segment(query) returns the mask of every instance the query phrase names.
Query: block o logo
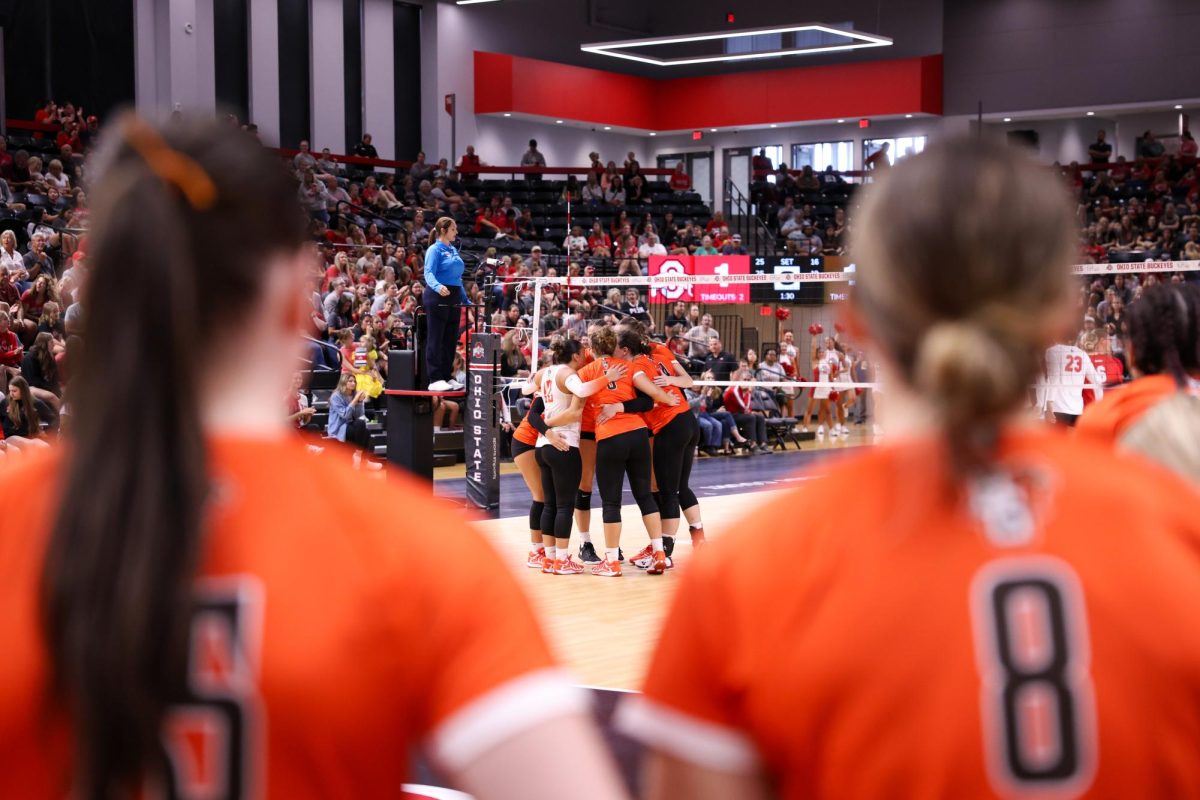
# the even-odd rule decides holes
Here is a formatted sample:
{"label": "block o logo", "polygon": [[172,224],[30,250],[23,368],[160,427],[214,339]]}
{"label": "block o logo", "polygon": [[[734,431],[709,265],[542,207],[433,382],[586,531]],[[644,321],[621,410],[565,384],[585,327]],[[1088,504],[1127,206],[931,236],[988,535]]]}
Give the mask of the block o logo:
{"label": "block o logo", "polygon": [[[657,283],[651,286],[650,296],[651,302],[665,303],[681,300],[688,301],[692,299],[692,283],[682,282],[675,282]],[[659,256],[651,262],[649,271],[651,275],[659,276],[674,275],[690,275],[692,271],[689,264],[677,257],[663,257]]]}

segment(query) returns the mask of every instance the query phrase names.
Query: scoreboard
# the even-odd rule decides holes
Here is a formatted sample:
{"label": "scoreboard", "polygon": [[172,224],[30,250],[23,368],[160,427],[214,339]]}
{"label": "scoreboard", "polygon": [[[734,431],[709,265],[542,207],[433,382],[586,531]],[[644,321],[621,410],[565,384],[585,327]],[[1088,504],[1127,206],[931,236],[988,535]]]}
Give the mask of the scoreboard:
{"label": "scoreboard", "polygon": [[826,302],[826,282],[803,282],[802,275],[808,272],[823,272],[825,265],[823,256],[751,256],[751,273],[779,275],[779,280],[769,283],[750,283],[750,301],[754,303],[788,303],[804,305],[818,305]]}

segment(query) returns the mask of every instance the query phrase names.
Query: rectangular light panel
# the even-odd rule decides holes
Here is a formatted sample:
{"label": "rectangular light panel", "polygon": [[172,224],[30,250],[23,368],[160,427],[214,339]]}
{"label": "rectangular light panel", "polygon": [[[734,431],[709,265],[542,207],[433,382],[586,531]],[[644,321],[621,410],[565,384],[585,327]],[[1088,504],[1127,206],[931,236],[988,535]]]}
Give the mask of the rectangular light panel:
{"label": "rectangular light panel", "polygon": [[[893,45],[892,39],[851,29],[837,28],[819,23],[807,23],[764,28],[745,29],[715,33],[681,35],[587,44],[580,45],[582,51],[659,66],[674,66],[720,62],[726,62],[851,50]],[[760,35],[793,33],[818,32],[846,38],[846,43],[745,53],[727,53],[693,57],[659,58],[627,52],[628,48],[638,48],[696,42],[723,40]]]}

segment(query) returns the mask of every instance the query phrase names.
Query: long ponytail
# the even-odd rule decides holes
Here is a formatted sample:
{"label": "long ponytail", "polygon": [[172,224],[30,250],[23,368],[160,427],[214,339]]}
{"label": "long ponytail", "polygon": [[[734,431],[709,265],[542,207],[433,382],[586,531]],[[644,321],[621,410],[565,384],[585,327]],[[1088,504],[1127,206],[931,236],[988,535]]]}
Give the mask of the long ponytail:
{"label": "long ponytail", "polygon": [[[99,178],[93,191],[95,220],[88,254],[94,271],[85,300],[89,321],[89,347],[71,387],[75,396],[88,398],[75,412],[73,444],[43,572],[43,618],[52,667],[54,698],[70,712],[75,738],[75,796],[90,800],[128,793],[159,766],[159,730],[165,709],[184,689],[192,581],[201,557],[208,485],[206,450],[199,405],[206,360],[200,337],[235,324],[252,309],[260,291],[265,258],[301,244],[295,192],[278,162],[249,138],[214,121],[182,124],[161,133],[135,118],[126,117],[97,156]],[[236,238],[244,247],[200,263],[200,254]]]}

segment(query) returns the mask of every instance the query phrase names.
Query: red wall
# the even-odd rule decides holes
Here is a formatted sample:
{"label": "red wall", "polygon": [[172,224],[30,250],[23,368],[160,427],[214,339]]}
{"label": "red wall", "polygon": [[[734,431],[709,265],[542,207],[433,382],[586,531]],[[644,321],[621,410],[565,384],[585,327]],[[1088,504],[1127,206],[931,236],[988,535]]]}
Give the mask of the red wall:
{"label": "red wall", "polygon": [[475,114],[490,114],[508,112],[659,131],[918,113],[942,114],[942,59],[941,55],[856,64],[761,71],[692,78],[651,79],[507,55],[475,51]]}

